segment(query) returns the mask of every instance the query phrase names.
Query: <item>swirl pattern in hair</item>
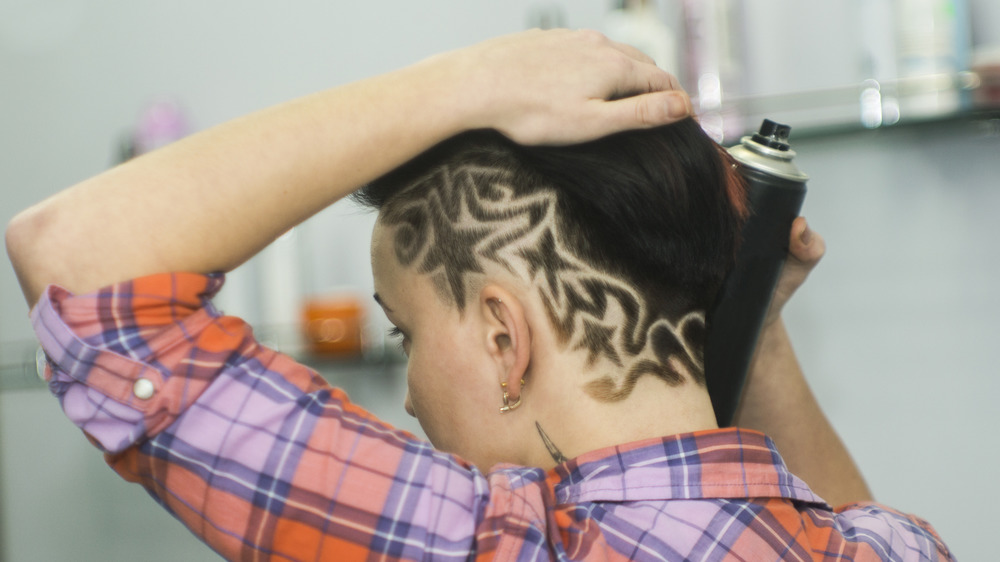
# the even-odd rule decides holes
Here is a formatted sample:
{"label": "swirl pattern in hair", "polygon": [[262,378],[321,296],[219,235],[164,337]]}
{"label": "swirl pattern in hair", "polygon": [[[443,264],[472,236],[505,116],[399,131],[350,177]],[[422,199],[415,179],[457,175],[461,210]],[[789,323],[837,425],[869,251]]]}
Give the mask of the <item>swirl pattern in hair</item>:
{"label": "swirl pattern in hair", "polygon": [[588,365],[604,367],[607,372],[587,384],[588,393],[602,401],[619,401],[630,395],[640,377],[651,374],[671,385],[682,384],[685,374],[700,384],[704,384],[702,347],[693,343],[703,341],[706,320],[703,311],[693,311],[673,320],[653,313],[640,292],[626,281],[602,271],[580,258],[564,240],[557,215],[557,195],[554,189],[542,189],[520,195],[511,186],[511,175],[503,169],[476,165],[442,166],[407,188],[419,190],[421,197],[402,197],[399,203],[383,207],[382,222],[395,228],[393,236],[394,252],[400,263],[430,276],[443,300],[465,309],[467,284],[472,275],[484,274],[489,262],[529,281],[536,288],[562,345],[586,353]]}

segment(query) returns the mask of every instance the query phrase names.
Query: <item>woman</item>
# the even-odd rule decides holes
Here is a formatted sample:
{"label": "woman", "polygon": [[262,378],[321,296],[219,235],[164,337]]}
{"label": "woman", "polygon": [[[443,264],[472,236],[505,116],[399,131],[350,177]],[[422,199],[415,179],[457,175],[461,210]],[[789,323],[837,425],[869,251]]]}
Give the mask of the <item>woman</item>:
{"label": "woman", "polygon": [[[600,217],[626,190],[616,183],[572,198],[562,172],[605,157],[621,161],[607,139],[569,149],[522,148],[526,145],[577,144],[626,130],[664,126],[687,118],[691,104],[672,78],[636,51],[591,32],[522,33],[435,57],[400,71],[314,95],[222,125],[92,178],[22,213],[7,228],[8,249],[49,361],[50,386],[69,416],[107,453],[109,462],[124,478],[139,482],[210,546],[229,559],[496,558],[636,559],[931,556],[948,552],[927,524],[867,502],[833,511],[819,496],[837,504],[871,500],[860,475],[808,392],[777,313],[824,251],[822,241],[798,221],[790,238],[793,258],[767,326],[739,419],[775,435],[789,463],[820,495],[788,471],[771,441],[758,432],[715,428],[699,362],[704,307],[725,271],[738,231],[741,194],[728,177],[723,158],[690,121],[643,135],[625,133],[639,147],[666,131],[682,132],[664,148],[693,147],[659,169],[670,188],[661,208],[676,210],[674,220],[657,223],[636,199],[611,223]],[[307,368],[257,344],[245,323],[215,312],[209,300],[228,272],[307,217],[369,182],[363,197],[381,208],[372,246],[376,293],[388,316],[400,327],[409,359],[407,409],[417,416],[438,450],[375,420]],[[591,230],[638,220],[628,255],[619,261],[614,241]],[[642,241],[662,230],[674,237],[648,251],[687,266],[649,273]],[[656,199],[655,182],[637,181],[639,195]],[[454,136],[477,129],[494,129],[503,135]],[[690,217],[714,216],[704,229]],[[439,149],[402,166],[434,145]]]}

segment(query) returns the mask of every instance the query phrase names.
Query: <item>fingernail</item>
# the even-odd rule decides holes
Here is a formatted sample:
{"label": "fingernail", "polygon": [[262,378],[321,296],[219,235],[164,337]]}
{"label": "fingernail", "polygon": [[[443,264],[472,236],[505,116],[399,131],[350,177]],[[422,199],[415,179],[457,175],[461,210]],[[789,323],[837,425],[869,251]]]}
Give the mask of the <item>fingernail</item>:
{"label": "fingernail", "polygon": [[805,228],[800,235],[800,240],[803,245],[807,245],[811,242],[812,236],[812,232],[807,223]]}
{"label": "fingernail", "polygon": [[678,118],[686,116],[689,114],[688,105],[683,96],[678,95],[674,95],[669,98],[668,105],[668,113],[673,118]]}

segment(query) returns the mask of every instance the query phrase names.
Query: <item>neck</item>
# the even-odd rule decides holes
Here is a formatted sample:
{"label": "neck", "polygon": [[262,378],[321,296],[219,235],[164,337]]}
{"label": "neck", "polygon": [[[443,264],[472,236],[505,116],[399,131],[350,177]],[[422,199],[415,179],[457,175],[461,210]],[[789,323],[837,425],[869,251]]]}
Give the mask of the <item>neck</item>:
{"label": "neck", "polygon": [[528,439],[527,464],[548,468],[565,459],[570,459],[587,452],[625,443],[718,427],[706,388],[688,379],[674,387],[653,376],[644,376],[637,381],[634,389],[626,398],[613,402],[602,402],[591,396],[584,388],[586,380],[577,372],[558,376],[537,376],[537,380],[525,389],[525,403],[534,406],[525,409],[523,423],[533,422],[537,427],[523,429],[526,436],[533,428],[536,434],[534,442]]}

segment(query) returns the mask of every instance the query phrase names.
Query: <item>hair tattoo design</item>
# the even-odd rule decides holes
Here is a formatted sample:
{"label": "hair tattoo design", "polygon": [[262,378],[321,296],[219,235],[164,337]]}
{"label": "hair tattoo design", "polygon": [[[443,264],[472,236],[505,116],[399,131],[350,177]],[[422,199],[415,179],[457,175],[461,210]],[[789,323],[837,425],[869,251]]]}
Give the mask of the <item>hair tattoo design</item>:
{"label": "hair tattoo design", "polygon": [[705,318],[703,311],[692,311],[671,320],[651,310],[641,292],[620,278],[599,270],[576,255],[565,239],[559,222],[557,192],[553,189],[540,189],[521,195],[512,186],[512,174],[502,168],[479,165],[441,166],[404,190],[421,189],[422,197],[404,198],[383,207],[380,221],[395,228],[392,240],[398,262],[430,276],[442,298],[464,310],[467,290],[474,275],[486,274],[486,263],[493,263],[529,281],[536,288],[562,345],[586,352],[590,367],[603,360],[612,371],[587,384],[588,393],[602,401],[619,401],[629,396],[641,376],[651,373],[672,386],[682,383],[685,374],[700,384],[704,383],[702,348],[692,343],[703,341]]}

